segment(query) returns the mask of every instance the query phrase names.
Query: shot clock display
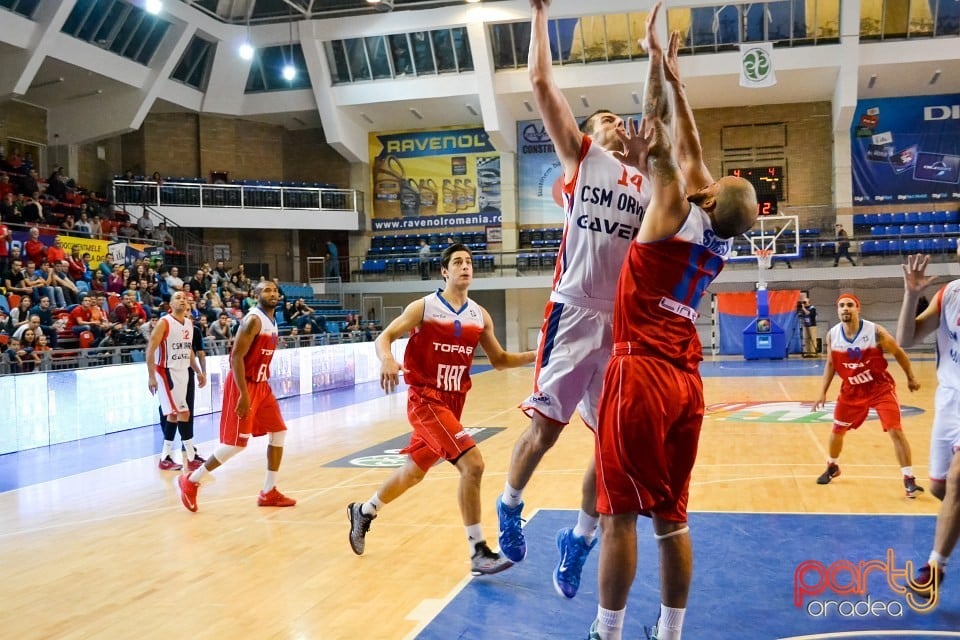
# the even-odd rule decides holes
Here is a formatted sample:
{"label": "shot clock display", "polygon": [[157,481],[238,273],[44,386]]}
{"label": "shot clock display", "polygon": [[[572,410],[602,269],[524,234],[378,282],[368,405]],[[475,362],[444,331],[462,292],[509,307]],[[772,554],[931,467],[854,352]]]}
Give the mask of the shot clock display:
{"label": "shot clock display", "polygon": [[734,167],[728,169],[728,174],[746,179],[754,186],[757,195],[759,212],[760,215],[776,215],[779,201],[783,199],[784,181],[784,175],[783,166],[771,166],[761,167]]}

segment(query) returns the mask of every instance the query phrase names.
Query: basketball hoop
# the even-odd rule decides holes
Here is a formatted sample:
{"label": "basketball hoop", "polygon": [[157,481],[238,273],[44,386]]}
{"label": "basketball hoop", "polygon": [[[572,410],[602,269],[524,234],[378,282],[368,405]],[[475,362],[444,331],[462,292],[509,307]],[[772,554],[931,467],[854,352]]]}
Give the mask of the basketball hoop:
{"label": "basketball hoop", "polygon": [[757,259],[759,268],[764,269],[770,269],[772,264],[773,250],[769,249],[757,248],[754,253]]}

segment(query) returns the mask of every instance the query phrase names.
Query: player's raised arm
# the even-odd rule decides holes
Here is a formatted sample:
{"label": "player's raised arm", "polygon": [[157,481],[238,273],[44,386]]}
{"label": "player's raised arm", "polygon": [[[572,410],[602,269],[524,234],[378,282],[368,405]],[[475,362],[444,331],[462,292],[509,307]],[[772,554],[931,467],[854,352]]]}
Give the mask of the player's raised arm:
{"label": "player's raised arm", "polygon": [[904,295],[897,325],[897,341],[901,347],[909,348],[937,329],[939,325],[940,307],[940,294],[936,295],[926,309],[918,316],[916,315],[917,303],[923,291],[934,280],[936,276],[925,276],[925,270],[930,262],[930,256],[917,254],[908,256],[906,265],[902,265],[904,273]]}
{"label": "player's raised arm", "polygon": [[563,168],[564,174],[568,178],[574,174],[579,162],[583,134],[578,127],[575,117],[566,99],[554,81],[548,29],[550,0],[530,0],[532,11],[530,45],[528,59],[528,68],[534,99]]}

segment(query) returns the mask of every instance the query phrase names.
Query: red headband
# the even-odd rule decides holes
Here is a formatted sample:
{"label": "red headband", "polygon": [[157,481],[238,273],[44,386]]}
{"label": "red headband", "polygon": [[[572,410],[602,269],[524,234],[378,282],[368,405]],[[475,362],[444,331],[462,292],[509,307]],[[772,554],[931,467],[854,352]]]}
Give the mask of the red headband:
{"label": "red headband", "polygon": [[858,298],[854,294],[848,293],[843,293],[838,297],[836,302],[839,303],[842,299],[846,298],[852,300],[858,309],[862,306]]}

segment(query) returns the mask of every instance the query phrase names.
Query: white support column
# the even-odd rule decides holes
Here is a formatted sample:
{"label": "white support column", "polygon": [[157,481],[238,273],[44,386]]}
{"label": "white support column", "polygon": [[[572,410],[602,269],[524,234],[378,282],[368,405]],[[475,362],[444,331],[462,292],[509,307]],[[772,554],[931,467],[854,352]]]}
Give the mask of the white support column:
{"label": "white support column", "polygon": [[850,215],[852,208],[852,168],[850,130],[855,112],[858,96],[860,0],[841,3],[841,45],[840,65],[832,102],[834,204],[838,215]]}
{"label": "white support column", "polygon": [[331,90],[332,77],[323,48],[322,37],[317,33],[316,22],[312,21],[301,25],[301,44],[326,139],[328,143],[350,162],[369,162],[368,138],[366,130],[355,122],[336,106]]}
{"label": "white support column", "polygon": [[498,99],[494,84],[494,72],[492,48],[485,23],[475,22],[467,25],[467,31],[470,43],[479,100],[485,128],[495,148],[502,152],[516,152],[517,146],[516,123],[509,111]]}

